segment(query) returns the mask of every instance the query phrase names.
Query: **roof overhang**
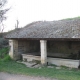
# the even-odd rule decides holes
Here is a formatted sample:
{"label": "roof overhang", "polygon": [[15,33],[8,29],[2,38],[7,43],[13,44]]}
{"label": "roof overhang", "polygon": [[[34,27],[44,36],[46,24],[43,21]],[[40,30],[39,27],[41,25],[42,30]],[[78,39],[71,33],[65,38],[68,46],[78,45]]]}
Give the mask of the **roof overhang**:
{"label": "roof overhang", "polygon": [[80,38],[6,38],[6,39],[19,40],[47,40],[60,41],[80,41]]}

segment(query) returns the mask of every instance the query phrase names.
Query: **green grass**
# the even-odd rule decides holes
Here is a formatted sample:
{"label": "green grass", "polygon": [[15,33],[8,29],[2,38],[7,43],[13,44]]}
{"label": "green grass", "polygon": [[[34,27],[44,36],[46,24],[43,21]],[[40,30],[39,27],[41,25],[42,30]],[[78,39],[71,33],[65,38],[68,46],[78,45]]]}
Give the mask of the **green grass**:
{"label": "green grass", "polygon": [[51,78],[56,78],[60,80],[80,80],[80,70],[74,69],[71,70],[67,69],[62,69],[50,68],[52,69],[45,67],[40,69],[36,68],[27,68],[24,64],[18,63],[15,61],[11,61],[13,60],[9,61],[0,61],[0,71],[3,72],[7,72],[15,74],[21,74],[25,75],[38,76],[50,77]]}
{"label": "green grass", "polygon": [[61,19],[63,20],[69,20],[76,19],[80,19],[80,16],[71,18]]}

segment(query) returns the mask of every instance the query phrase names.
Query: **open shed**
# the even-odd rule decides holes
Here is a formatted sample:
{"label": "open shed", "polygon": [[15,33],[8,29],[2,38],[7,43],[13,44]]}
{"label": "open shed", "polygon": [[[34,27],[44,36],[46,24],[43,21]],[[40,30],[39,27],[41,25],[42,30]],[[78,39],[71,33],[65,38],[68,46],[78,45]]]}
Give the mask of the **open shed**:
{"label": "open shed", "polygon": [[41,62],[41,64],[46,65],[48,63],[50,63],[55,64],[61,66],[59,65],[63,65],[65,66],[78,68],[79,67],[80,51],[80,19],[70,19],[72,20],[67,20],[51,21],[39,21],[31,23],[24,27],[19,29],[19,28],[14,30],[7,34],[6,38],[9,39],[9,43],[10,47],[9,55],[15,60],[21,59],[22,54],[24,59],[30,58],[29,59],[29,60],[36,59],[40,60]]}

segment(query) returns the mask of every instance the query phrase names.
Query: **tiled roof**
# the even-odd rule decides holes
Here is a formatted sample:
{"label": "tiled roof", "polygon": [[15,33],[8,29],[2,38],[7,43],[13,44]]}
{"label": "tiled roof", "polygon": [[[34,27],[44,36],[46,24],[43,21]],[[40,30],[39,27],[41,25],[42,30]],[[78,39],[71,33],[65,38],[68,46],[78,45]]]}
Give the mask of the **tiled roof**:
{"label": "tiled roof", "polygon": [[39,21],[31,23],[27,25],[23,28],[19,29],[17,29],[9,33],[6,37],[7,38],[33,38],[34,39],[43,38],[47,39],[45,38],[80,38],[80,19],[72,19],[70,20],[66,20],[52,21]]}

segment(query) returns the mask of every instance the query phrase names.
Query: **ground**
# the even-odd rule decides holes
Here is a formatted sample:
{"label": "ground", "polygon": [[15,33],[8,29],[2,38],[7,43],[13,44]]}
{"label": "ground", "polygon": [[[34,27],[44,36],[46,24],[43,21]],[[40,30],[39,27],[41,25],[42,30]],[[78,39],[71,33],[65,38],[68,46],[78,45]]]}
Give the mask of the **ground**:
{"label": "ground", "polygon": [[0,80],[56,80],[58,79],[53,79],[42,77],[38,77],[30,76],[20,75],[16,74],[18,75],[8,73],[0,72]]}

